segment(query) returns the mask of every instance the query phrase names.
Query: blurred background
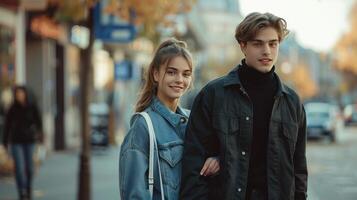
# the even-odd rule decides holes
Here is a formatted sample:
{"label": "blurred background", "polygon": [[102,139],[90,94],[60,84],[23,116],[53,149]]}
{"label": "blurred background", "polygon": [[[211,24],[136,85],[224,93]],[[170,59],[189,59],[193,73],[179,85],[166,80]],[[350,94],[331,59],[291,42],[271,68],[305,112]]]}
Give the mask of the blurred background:
{"label": "blurred background", "polygon": [[[129,122],[145,70],[148,66],[157,45],[165,38],[174,37],[187,42],[194,59],[195,88],[187,94],[181,102],[182,106],[189,108],[196,94],[208,81],[225,74],[240,62],[243,56],[234,37],[235,28],[249,12],[270,12],[286,19],[291,33],[281,45],[276,70],[285,83],[296,90],[306,106],[308,129],[309,200],[357,199],[357,175],[355,168],[357,161],[357,112],[357,3],[353,0],[273,0],[269,1],[247,0],[0,0],[0,137],[2,139],[4,117],[12,101],[12,88],[16,85],[24,85],[31,90],[40,108],[43,123],[44,143],[36,149],[36,176],[34,182],[34,199],[119,199],[118,182],[118,159],[119,147],[129,127]],[[12,160],[0,145],[0,199],[16,199]]]}

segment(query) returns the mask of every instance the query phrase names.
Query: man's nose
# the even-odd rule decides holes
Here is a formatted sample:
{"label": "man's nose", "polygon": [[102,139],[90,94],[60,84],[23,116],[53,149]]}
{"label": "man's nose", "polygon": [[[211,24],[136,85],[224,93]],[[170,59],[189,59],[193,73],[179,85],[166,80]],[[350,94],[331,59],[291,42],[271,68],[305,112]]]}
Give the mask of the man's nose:
{"label": "man's nose", "polygon": [[263,49],[263,53],[266,55],[270,55],[271,51],[270,47],[268,43],[266,43],[265,45],[264,43]]}

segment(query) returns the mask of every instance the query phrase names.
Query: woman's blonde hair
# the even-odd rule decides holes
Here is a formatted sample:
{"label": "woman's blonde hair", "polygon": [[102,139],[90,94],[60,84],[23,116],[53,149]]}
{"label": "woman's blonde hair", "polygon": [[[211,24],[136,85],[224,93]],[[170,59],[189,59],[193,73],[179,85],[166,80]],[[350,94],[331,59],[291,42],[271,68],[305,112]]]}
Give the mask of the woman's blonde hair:
{"label": "woman's blonde hair", "polygon": [[[184,58],[187,62],[191,71],[193,68],[192,56],[188,50],[185,41],[180,41],[174,38],[169,39],[164,41],[160,44],[155,53],[153,59],[150,64],[147,72],[145,76],[145,83],[140,93],[140,95],[135,107],[135,112],[141,112],[145,110],[150,104],[153,98],[157,92],[157,83],[154,78],[155,71],[159,71],[161,66],[163,66],[166,68],[173,58],[180,56]],[[192,80],[190,86],[192,86]]]}

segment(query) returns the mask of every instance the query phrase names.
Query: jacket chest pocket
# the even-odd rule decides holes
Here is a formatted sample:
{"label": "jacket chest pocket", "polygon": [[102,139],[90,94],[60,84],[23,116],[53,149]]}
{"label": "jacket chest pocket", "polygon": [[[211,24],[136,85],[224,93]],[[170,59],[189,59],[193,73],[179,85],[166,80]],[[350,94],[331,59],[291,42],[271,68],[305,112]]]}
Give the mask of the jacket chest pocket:
{"label": "jacket chest pocket", "polygon": [[[160,164],[162,176],[164,184],[169,186],[175,190],[179,188],[181,177],[181,161],[183,153],[184,145],[183,141],[173,141],[175,142],[171,142],[158,145],[159,150]],[[158,187],[160,187],[159,184]]]}
{"label": "jacket chest pocket", "polygon": [[283,122],[282,125],[281,136],[285,143],[287,144],[290,151],[291,158],[293,158],[293,155],[295,150],[295,146],[297,138],[298,132],[298,126],[296,123],[292,122]]}
{"label": "jacket chest pocket", "polygon": [[225,134],[226,135],[237,135],[239,132],[239,117],[237,116],[230,116],[222,114],[216,114],[213,118],[213,123],[212,125],[216,132]]}
{"label": "jacket chest pocket", "polygon": [[226,167],[226,162],[230,160],[234,160],[237,155],[237,152],[239,152],[240,144],[239,139],[240,141],[240,118],[237,116],[231,116],[223,114],[218,114],[220,115],[215,115],[212,126],[220,141],[220,158],[223,164],[224,165],[220,167],[223,169]]}

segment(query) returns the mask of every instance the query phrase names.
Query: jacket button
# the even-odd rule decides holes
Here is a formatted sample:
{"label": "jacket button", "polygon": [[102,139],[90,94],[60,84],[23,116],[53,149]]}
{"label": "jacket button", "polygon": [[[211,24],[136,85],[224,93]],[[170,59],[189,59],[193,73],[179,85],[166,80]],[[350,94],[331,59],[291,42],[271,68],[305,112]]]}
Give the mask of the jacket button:
{"label": "jacket button", "polygon": [[240,153],[244,156],[247,154],[245,153],[247,152],[243,151]]}
{"label": "jacket button", "polygon": [[248,117],[246,117],[247,122],[250,118]]}
{"label": "jacket button", "polygon": [[180,120],[181,123],[185,123],[186,122],[186,118],[182,117]]}
{"label": "jacket button", "polygon": [[240,188],[238,188],[237,191],[240,192],[243,190]]}

